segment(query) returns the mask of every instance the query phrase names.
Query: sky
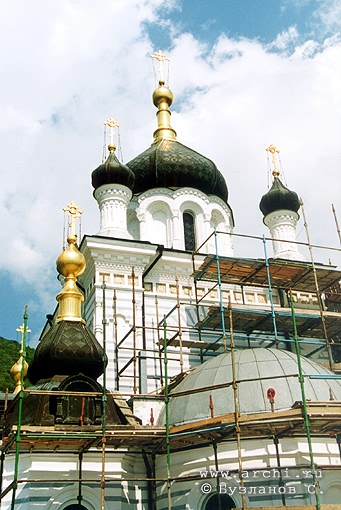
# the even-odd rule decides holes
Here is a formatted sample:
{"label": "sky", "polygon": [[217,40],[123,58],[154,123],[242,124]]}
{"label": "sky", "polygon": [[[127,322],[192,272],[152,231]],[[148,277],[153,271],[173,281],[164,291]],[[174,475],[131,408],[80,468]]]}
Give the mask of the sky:
{"label": "sky", "polygon": [[[3,0],[0,5],[0,157],[1,178],[0,195],[0,336],[17,339],[16,328],[22,324],[24,306],[28,305],[31,346],[37,342],[47,314],[53,312],[60,287],[54,263],[63,246],[63,207],[73,200],[83,209],[82,234],[96,234],[99,229],[98,207],[92,195],[91,172],[101,163],[103,143],[103,121],[112,116],[119,121],[123,161],[127,162],[150,146],[156,123],[151,97],[155,83],[150,55],[161,48],[170,58],[169,85],[175,97],[172,109],[172,125],[177,132],[179,141],[212,159],[227,179],[230,201],[238,234],[268,235],[259,210],[259,201],[269,186],[269,164],[265,148],[273,143],[279,148],[282,181],[302,197],[312,244],[336,247],[340,245],[331,204],[341,225],[340,124],[340,95],[341,3],[337,0],[145,0],[60,0],[56,2],[41,0]],[[307,241],[302,218],[297,229],[299,241]],[[237,255],[250,256],[250,251],[244,252],[242,242],[235,240]],[[340,253],[333,250],[330,263],[341,266]],[[317,250],[315,258],[325,262],[325,251]]]}

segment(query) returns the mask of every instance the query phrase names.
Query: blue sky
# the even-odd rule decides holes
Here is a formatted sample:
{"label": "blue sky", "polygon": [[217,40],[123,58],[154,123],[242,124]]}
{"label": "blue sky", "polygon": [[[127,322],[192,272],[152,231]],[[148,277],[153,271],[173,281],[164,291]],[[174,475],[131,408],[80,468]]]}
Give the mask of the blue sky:
{"label": "blue sky", "polygon": [[[216,0],[212,1],[176,0],[103,0],[99,5],[91,0],[62,0],[49,5],[43,0],[5,0],[0,7],[0,57],[2,72],[0,87],[0,132],[2,143],[2,184],[0,192],[1,241],[0,268],[0,336],[16,338],[16,329],[22,322],[24,306],[28,304],[32,344],[36,342],[48,314],[52,313],[60,286],[56,278],[55,261],[62,247],[63,207],[73,199],[84,210],[82,233],[95,234],[99,227],[99,217],[90,182],[91,171],[100,163],[102,151],[103,121],[110,115],[120,120],[123,157],[127,162],[150,145],[156,113],[150,99],[154,84],[149,54],[161,48],[171,57],[171,86],[175,95],[172,120],[180,141],[213,159],[226,176],[237,232],[261,234],[265,231],[257,205],[268,184],[268,167],[264,149],[272,142],[280,147],[285,182],[304,196],[313,242],[334,246],[338,244],[331,212],[332,201],[341,216],[340,195],[340,89],[339,70],[341,6],[337,0]],[[298,234],[304,236],[302,224]]]}
{"label": "blue sky", "polygon": [[[313,1],[309,2],[285,2],[269,0],[220,0],[195,2],[186,0],[180,3],[179,9],[175,9],[168,18],[177,25],[177,31],[188,31],[195,34],[195,36],[206,41],[214,42],[219,35],[224,33],[231,37],[237,37],[256,38],[266,42],[272,41],[281,31],[286,30],[289,26],[296,25],[300,27],[300,31],[304,34],[311,32],[312,15],[317,7],[317,3]],[[153,43],[167,46],[171,44],[171,38],[168,30],[162,30],[150,24],[150,32]]]}

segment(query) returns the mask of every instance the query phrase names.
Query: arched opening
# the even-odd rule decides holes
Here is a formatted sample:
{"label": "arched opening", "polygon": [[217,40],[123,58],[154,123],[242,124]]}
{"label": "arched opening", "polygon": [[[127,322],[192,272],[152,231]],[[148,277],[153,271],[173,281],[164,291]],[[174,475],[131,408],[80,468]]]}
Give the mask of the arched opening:
{"label": "arched opening", "polygon": [[72,504],[70,505],[69,505],[62,510],[88,510],[83,505],[79,504]]}
{"label": "arched opening", "polygon": [[184,237],[185,250],[188,251],[194,251],[196,248],[195,222],[194,214],[188,211],[183,212]]}
{"label": "arched opening", "polygon": [[[215,493],[217,494],[212,495],[206,503],[204,509],[202,510],[229,510],[235,508],[236,508],[236,506],[234,502],[230,496],[226,494],[221,494]],[[220,507],[219,504],[219,499],[220,501]]]}

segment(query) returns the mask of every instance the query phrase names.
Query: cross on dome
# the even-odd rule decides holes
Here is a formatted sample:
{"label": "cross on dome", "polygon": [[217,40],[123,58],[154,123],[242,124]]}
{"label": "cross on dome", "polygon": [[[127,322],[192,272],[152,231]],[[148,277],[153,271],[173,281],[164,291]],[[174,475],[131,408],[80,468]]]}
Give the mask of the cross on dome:
{"label": "cross on dome", "polygon": [[159,83],[165,83],[165,78],[164,73],[165,75],[164,63],[170,61],[169,57],[167,57],[160,49],[158,52],[154,52],[151,56],[152,59],[155,60],[159,62]]}
{"label": "cross on dome", "polygon": [[21,333],[21,349],[20,353],[22,353],[23,349],[24,335],[28,333],[31,333],[31,330],[27,328],[25,330],[25,326],[23,323],[20,327],[16,328],[16,331],[19,333]]}
{"label": "cross on dome", "polygon": [[114,128],[119,128],[119,124],[113,117],[109,117],[104,123],[104,125],[109,127],[110,129],[110,145],[113,146],[114,144]]}
{"label": "cross on dome", "polygon": [[82,211],[74,202],[70,202],[67,206],[63,208],[64,213],[67,214],[68,218],[68,228],[69,230],[68,235],[72,236],[76,236],[76,220],[77,218],[81,218],[82,212]]}
{"label": "cross on dome", "polygon": [[278,155],[280,151],[275,145],[271,144],[267,149],[266,147],[266,151],[271,153],[272,155],[273,170],[272,173],[274,177],[278,177],[280,174],[280,173],[276,166],[276,152]]}

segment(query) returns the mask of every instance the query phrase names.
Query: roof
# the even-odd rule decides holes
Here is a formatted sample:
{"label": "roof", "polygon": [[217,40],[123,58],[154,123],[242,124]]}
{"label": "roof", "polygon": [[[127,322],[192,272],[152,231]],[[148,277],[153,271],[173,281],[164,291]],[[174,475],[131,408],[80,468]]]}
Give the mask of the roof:
{"label": "roof", "polygon": [[[255,348],[235,351],[236,379],[238,383],[238,393],[239,409],[242,414],[267,413],[271,411],[271,406],[267,396],[267,390],[272,387],[275,391],[275,397],[274,406],[275,412],[292,408],[295,402],[302,400],[301,390],[298,378],[298,370],[296,354],[278,349]],[[178,425],[207,419],[211,417],[211,410],[214,417],[225,415],[235,410],[232,382],[232,354],[228,352],[214,358],[197,367],[170,393],[169,412],[170,425]],[[306,399],[312,402],[326,401],[330,400],[341,401],[341,380],[334,379],[335,374],[313,361],[301,357],[302,371],[305,376],[305,387]],[[160,413],[159,424],[164,422],[164,413]],[[210,395],[212,399],[212,410],[210,406]]]}
{"label": "roof", "polygon": [[285,187],[279,178],[275,176],[272,186],[268,192],[263,196],[260,202],[260,209],[264,216],[276,211],[281,210],[289,210],[297,213],[300,207],[300,201],[296,192],[292,191]]}
{"label": "roof", "polygon": [[175,140],[162,139],[162,140],[152,144],[148,149],[126,164],[135,173],[134,195],[151,189],[158,188],[165,188],[176,189],[186,187],[197,189],[208,195],[213,195],[217,196],[227,203],[228,197],[228,190],[224,177],[218,169],[213,161]]}

